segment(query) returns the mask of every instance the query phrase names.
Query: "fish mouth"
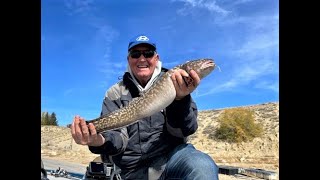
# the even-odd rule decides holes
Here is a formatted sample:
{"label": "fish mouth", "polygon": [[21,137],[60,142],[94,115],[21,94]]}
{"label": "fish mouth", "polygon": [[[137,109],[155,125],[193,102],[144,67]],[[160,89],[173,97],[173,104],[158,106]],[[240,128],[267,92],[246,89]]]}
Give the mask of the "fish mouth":
{"label": "fish mouth", "polygon": [[199,73],[197,74],[199,75],[201,79],[205,77],[209,74],[210,74],[211,71],[213,71],[216,65],[214,61],[212,60],[214,59],[204,59],[204,62],[201,64],[200,69],[201,69]]}
{"label": "fish mouth", "polygon": [[207,59],[201,66],[202,69],[212,69],[216,66],[213,60],[211,59]]}

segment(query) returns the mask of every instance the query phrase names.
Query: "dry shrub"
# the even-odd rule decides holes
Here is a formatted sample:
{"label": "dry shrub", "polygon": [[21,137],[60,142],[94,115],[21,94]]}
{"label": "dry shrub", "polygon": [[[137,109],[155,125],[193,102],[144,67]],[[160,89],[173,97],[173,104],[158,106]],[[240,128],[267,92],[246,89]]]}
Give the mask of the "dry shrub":
{"label": "dry shrub", "polygon": [[218,121],[220,123],[220,127],[216,130],[215,134],[215,138],[225,141],[233,143],[237,143],[251,141],[256,137],[261,137],[262,135],[263,129],[261,124],[255,122],[254,116],[254,112],[248,109],[244,108],[233,108],[231,109],[227,109],[219,116]]}

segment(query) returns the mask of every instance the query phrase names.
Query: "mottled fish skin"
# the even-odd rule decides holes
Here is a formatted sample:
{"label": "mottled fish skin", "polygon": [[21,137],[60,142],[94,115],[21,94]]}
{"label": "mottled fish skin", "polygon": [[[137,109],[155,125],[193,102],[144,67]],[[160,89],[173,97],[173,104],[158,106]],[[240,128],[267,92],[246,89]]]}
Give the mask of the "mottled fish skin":
{"label": "mottled fish skin", "polygon": [[[176,97],[176,93],[174,85],[171,79],[171,74],[177,69],[184,69],[187,73],[192,69],[196,71],[201,80],[202,79],[212,72],[216,66],[213,59],[203,58],[205,59],[190,60],[183,64],[177,66],[169,70],[157,81],[146,91],[139,97],[133,99],[128,105],[110,113],[97,118],[91,120],[87,120],[86,123],[93,123],[96,129],[97,133],[122,127],[132,124],[143,118],[151,115],[164,109],[172,103]],[[70,125],[67,126],[70,127]]]}

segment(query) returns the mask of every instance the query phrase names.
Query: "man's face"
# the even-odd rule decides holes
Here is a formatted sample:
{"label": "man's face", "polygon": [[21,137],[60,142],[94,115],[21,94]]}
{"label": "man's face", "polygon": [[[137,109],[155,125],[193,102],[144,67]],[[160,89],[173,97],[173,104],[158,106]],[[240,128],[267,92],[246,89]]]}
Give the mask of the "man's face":
{"label": "man's face", "polygon": [[[153,55],[153,50],[147,45],[143,44],[135,46],[131,49],[129,54],[128,57],[128,62],[132,72],[142,86],[145,86],[149,80],[151,78],[156,66],[159,59],[159,56],[155,51]],[[147,57],[143,56],[143,52],[145,53]]]}

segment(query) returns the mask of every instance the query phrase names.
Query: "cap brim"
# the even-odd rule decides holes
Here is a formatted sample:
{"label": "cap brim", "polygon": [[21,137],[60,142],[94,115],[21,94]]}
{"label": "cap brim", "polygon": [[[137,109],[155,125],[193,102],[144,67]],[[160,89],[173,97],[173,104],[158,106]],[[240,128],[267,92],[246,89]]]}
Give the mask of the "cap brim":
{"label": "cap brim", "polygon": [[145,44],[150,46],[154,48],[154,50],[156,50],[156,46],[155,48],[154,44],[146,42],[137,42],[130,44],[130,46],[128,47],[128,51],[129,50],[136,46],[141,44]]}

